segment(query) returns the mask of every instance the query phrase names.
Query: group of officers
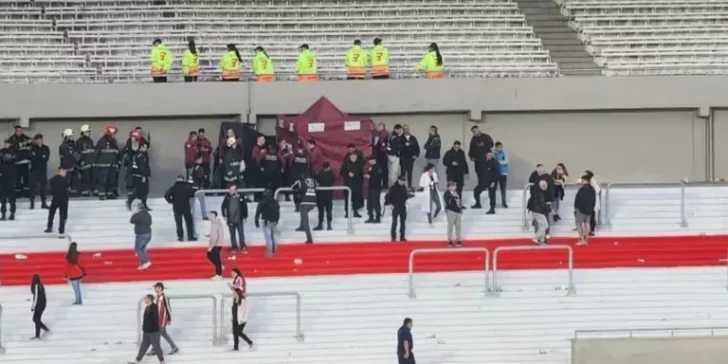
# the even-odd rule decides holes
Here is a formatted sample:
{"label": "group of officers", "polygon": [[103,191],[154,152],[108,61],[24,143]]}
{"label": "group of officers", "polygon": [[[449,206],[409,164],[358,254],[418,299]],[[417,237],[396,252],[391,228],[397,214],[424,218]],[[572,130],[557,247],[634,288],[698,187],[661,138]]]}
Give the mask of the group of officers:
{"label": "group of officers", "polygon": [[[92,138],[90,125],[83,125],[80,129],[80,137],[76,140],[73,129],[65,129],[61,136],[62,140],[58,148],[59,166],[66,180],[68,196],[98,196],[99,200],[119,198],[119,176],[122,166],[125,172],[126,188],[129,199],[139,198],[146,204],[150,171],[148,151],[149,143],[142,130],[138,127],[131,131],[125,145],[120,146],[116,138],[118,130],[116,126],[110,125],[105,127],[103,135],[95,142]],[[32,138],[26,134],[21,126],[15,126],[13,135],[4,141],[4,145],[0,152],[0,194],[2,206],[2,219],[6,217],[7,206],[9,203],[10,219],[14,219],[15,205],[17,197],[28,197],[30,202],[30,209],[35,209],[35,197],[39,195],[42,208],[48,208],[46,197],[49,187],[47,170],[51,152],[49,147],[44,144],[44,136],[38,133]]]}

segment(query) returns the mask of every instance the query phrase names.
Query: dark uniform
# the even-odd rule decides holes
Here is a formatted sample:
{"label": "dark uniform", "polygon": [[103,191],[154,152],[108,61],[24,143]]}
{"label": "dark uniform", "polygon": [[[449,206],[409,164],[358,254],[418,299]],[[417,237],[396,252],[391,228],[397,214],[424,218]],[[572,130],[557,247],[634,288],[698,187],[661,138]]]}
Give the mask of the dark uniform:
{"label": "dark uniform", "polygon": [[[136,187],[135,188],[133,173],[133,167],[134,159],[141,145],[145,145],[149,147],[147,140],[141,137],[137,140],[130,137],[127,140],[123,149],[120,154],[120,159],[124,168],[124,178],[127,195],[127,197],[134,195]],[[142,132],[138,129],[140,134]]]}
{"label": "dark uniform", "polygon": [[462,197],[462,192],[465,180],[465,175],[469,174],[469,169],[464,151],[461,149],[456,150],[452,148],[446,152],[443,158],[443,163],[446,168],[446,173],[447,181],[455,182],[458,193],[458,195]]}
{"label": "dark uniform", "polygon": [[76,142],[76,154],[79,155],[80,190],[82,196],[89,196],[94,189],[95,181],[94,165],[96,161],[97,154],[95,148],[93,140],[87,135],[82,135]]}
{"label": "dark uniform", "polygon": [[260,187],[269,189],[275,191],[282,186],[282,176],[283,166],[278,153],[276,152],[274,148],[268,148],[266,152],[263,155],[263,159],[261,164],[265,183],[260,184]]}
{"label": "dark uniform", "polygon": [[182,220],[184,219],[187,230],[188,241],[196,241],[190,203],[195,193],[193,186],[186,181],[182,177],[178,177],[177,182],[167,190],[164,197],[167,202],[173,205],[174,219],[175,219],[178,241],[183,241],[184,236],[184,232],[182,224]]}
{"label": "dark uniform", "polygon": [[[486,168],[486,154],[493,149],[494,143],[491,137],[488,134],[482,133],[481,134],[472,136],[469,147],[468,156],[474,163],[475,171],[478,182],[478,186],[481,186],[481,192],[488,185],[484,179],[485,175],[484,171]],[[476,203],[473,207],[480,207],[477,196],[476,195]]]}
{"label": "dark uniform", "polygon": [[97,184],[94,193],[98,193],[99,199],[114,198],[118,195],[114,193],[114,189],[118,184],[118,175],[120,151],[117,141],[113,136],[106,134],[99,139],[96,145],[96,160],[94,165],[97,175]]}
{"label": "dark uniform", "polygon": [[410,188],[415,188],[412,183],[414,164],[420,153],[420,147],[417,138],[413,135],[409,134],[405,134],[400,137],[403,144],[400,154],[400,158],[401,174],[407,176],[407,183]]}
{"label": "dark uniform", "polygon": [[478,184],[474,190],[475,204],[472,208],[480,208],[480,196],[483,191],[487,190],[488,192],[490,208],[487,214],[493,214],[495,211],[495,200],[497,183],[500,172],[500,165],[494,157],[489,159],[487,157],[486,160],[482,162],[482,165],[478,171]]}
{"label": "dark uniform", "polygon": [[128,194],[127,207],[130,208],[132,203],[136,198],[140,199],[142,203],[148,211],[147,203],[147,199],[149,191],[149,178],[151,177],[151,173],[148,152],[144,151],[135,151],[133,156],[129,157],[131,161],[130,170],[132,180],[131,193]]}
{"label": "dark uniform", "polygon": [[297,231],[304,231],[306,234],[306,243],[311,244],[313,243],[309,221],[309,211],[316,205],[317,199],[316,189],[317,187],[317,182],[312,178],[302,178],[294,183],[292,189],[297,193],[300,204],[300,225]]}
{"label": "dark uniform", "polygon": [[392,206],[391,238],[392,242],[396,240],[397,225],[399,219],[399,231],[400,241],[406,241],[405,235],[406,229],[407,209],[406,202],[410,195],[405,184],[401,184],[398,180],[390,187],[385,199],[385,204]]}
{"label": "dark uniform", "polygon": [[[382,167],[378,163],[372,164],[370,163],[365,166],[365,177],[368,177],[367,200],[367,206],[368,220],[365,222],[372,223],[377,223],[381,222],[382,211],[381,210],[381,193],[382,189],[380,181],[383,175]],[[371,159],[375,161],[377,159]]]}
{"label": "dark uniform", "polygon": [[[363,183],[364,179],[363,174],[363,160],[357,159],[354,161],[348,158],[341,168],[340,175],[343,177],[345,186],[351,188],[351,200],[352,204],[351,209],[353,211],[354,217],[361,217],[358,210],[362,208],[364,204],[363,193]],[[348,192],[346,191],[345,204],[346,217],[348,217],[349,209],[349,199]]]}
{"label": "dark uniform", "polygon": [[[327,226],[327,230],[332,230],[332,215],[333,195],[333,191],[329,190],[321,190],[317,189],[317,196],[318,224],[314,229],[315,231],[323,230],[323,225],[324,215],[326,215]],[[335,180],[335,176],[326,163],[323,170],[316,176],[318,187],[333,187]]]}
{"label": "dark uniform", "polygon": [[48,215],[47,228],[45,232],[51,234],[56,211],[58,210],[60,216],[58,233],[61,234],[65,234],[65,225],[68,214],[68,207],[69,197],[68,190],[69,186],[66,178],[58,174],[50,179],[49,183],[52,199]]}
{"label": "dark uniform", "polygon": [[243,163],[243,157],[238,148],[235,146],[229,147],[227,145],[223,157],[223,162],[222,166],[224,187],[228,188],[233,185],[238,187],[242,187],[241,174],[241,163]]}
{"label": "dark uniform", "polygon": [[14,216],[16,209],[16,191],[17,177],[16,173],[17,167],[15,163],[15,155],[12,149],[8,148],[2,148],[0,151],[0,211],[1,215],[0,220],[6,220],[7,204],[10,203],[10,220],[14,220]]}
{"label": "dark uniform", "polygon": [[32,139],[25,134],[21,134],[19,135],[13,135],[8,139],[15,154],[16,176],[16,183],[15,185],[16,193],[22,196],[28,196],[28,193],[30,185],[30,154]]}
{"label": "dark uniform", "polygon": [[[299,181],[308,177],[310,172],[310,166],[309,159],[305,152],[296,151],[293,157],[290,169],[290,177],[295,183]],[[295,211],[298,212],[300,211],[300,202],[301,204],[300,194],[294,192],[293,197],[294,197]]]}
{"label": "dark uniform", "polygon": [[70,195],[76,195],[79,188],[78,163],[79,157],[76,153],[75,140],[68,138],[63,141],[59,148],[60,166],[67,170],[66,179],[69,185],[69,191]]}
{"label": "dark uniform", "polygon": [[48,180],[47,173],[48,163],[50,155],[50,149],[44,144],[40,145],[34,144],[30,152],[31,167],[30,174],[29,199],[30,199],[30,209],[35,208],[35,197],[37,193],[40,196],[42,208],[48,208],[46,200],[46,193]]}

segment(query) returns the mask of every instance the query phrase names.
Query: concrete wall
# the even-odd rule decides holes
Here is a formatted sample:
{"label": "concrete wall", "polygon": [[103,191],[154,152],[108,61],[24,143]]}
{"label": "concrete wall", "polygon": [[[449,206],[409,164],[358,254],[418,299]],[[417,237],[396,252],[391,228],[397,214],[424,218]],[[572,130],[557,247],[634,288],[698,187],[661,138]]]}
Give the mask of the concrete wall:
{"label": "concrete wall", "polygon": [[722,337],[690,338],[675,338],[650,339],[644,338],[606,339],[580,339],[572,341],[572,364],[579,364],[712,364],[725,363],[726,349],[728,345],[728,338]]}
{"label": "concrete wall", "polygon": [[728,178],[728,143],[725,142],[728,141],[728,110],[717,110],[713,113],[714,131],[713,129],[714,135],[714,154],[715,177],[717,178],[721,177]]}

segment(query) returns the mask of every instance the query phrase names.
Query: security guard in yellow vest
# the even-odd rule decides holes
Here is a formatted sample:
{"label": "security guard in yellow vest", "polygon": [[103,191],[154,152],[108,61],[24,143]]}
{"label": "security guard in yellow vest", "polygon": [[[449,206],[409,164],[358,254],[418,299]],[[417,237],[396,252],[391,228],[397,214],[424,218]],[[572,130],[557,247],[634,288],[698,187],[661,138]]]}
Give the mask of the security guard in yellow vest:
{"label": "security guard in yellow vest", "polygon": [[252,66],[257,82],[270,82],[275,81],[275,71],[274,66],[272,61],[263,47],[259,46],[255,48],[255,55],[253,59]]}
{"label": "security guard in yellow vest", "polygon": [[239,81],[240,79],[242,63],[242,59],[238,50],[237,49],[235,44],[227,44],[227,53],[224,54],[220,62],[220,66],[222,74],[222,81]]}
{"label": "security guard in yellow vest", "polygon": [[347,69],[347,80],[365,79],[366,75],[366,68],[368,64],[368,54],[361,46],[361,40],[356,39],[352,48],[349,49],[346,55],[345,62]]}
{"label": "security guard in yellow vest", "polygon": [[299,55],[296,64],[296,71],[298,75],[298,80],[304,82],[309,82],[317,80],[317,61],[316,56],[314,52],[310,51],[308,44],[302,44],[299,48]]}
{"label": "security guard in yellow vest", "polygon": [[433,43],[430,44],[428,53],[424,56],[420,63],[416,66],[415,71],[419,71],[421,70],[425,72],[425,78],[430,79],[439,79],[444,77],[444,64],[443,59],[438,47],[437,43]]}
{"label": "security guard in yellow vest", "polygon": [[188,43],[188,48],[185,52],[183,58],[183,73],[185,82],[196,82],[200,72],[200,66],[199,51],[196,46],[195,41],[191,39]]}
{"label": "security guard in yellow vest", "polygon": [[382,45],[382,40],[379,38],[375,38],[373,41],[374,46],[370,52],[370,56],[372,71],[372,79],[388,79],[390,70],[389,63],[389,53],[387,48]]}
{"label": "security guard in yellow vest", "polygon": [[173,64],[173,53],[162,43],[161,39],[155,39],[153,42],[153,48],[151,52],[151,74],[155,83],[162,82],[167,82],[167,75]]}

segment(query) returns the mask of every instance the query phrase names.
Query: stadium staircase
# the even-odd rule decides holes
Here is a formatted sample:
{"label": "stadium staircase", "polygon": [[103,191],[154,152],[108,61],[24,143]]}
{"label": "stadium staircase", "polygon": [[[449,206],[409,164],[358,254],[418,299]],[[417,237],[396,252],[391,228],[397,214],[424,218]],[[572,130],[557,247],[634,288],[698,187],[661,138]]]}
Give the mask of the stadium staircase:
{"label": "stadium staircase", "polygon": [[551,0],[518,0],[519,11],[525,15],[527,23],[532,26],[537,37],[542,40],[544,48],[548,50],[553,61],[558,64],[560,73],[566,76],[575,75],[602,75],[601,69],[594,61],[593,57],[587,52],[583,43],[579,40],[576,32],[568,26],[567,19],[563,17],[559,6]]}

